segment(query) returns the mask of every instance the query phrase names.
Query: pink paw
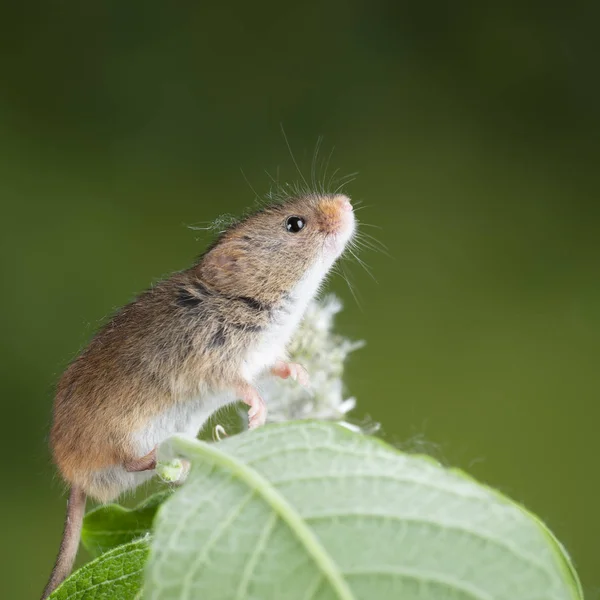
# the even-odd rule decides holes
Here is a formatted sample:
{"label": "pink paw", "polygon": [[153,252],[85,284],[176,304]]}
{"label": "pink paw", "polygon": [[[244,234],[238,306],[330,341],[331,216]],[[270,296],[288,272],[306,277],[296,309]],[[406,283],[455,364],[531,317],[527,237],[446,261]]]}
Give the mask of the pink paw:
{"label": "pink paw", "polygon": [[249,423],[249,429],[256,428],[265,424],[266,420],[267,411],[266,406],[262,398],[258,397],[257,401],[250,405],[251,407],[248,413]]}
{"label": "pink paw", "polygon": [[271,369],[271,373],[276,376],[280,377],[284,379],[290,378],[299,383],[304,387],[309,388],[310,386],[310,378],[308,373],[304,367],[298,363],[290,363],[283,361],[277,361]]}
{"label": "pink paw", "polygon": [[250,406],[248,413],[249,425],[249,429],[251,429],[264,425],[266,421],[267,409],[264,401],[256,389],[250,386],[239,389],[238,391],[243,402]]}

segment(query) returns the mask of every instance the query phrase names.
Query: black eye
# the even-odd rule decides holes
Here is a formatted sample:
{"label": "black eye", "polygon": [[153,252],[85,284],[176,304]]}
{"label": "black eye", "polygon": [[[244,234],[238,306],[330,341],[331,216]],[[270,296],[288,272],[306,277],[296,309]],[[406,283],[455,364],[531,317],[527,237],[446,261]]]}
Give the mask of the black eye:
{"label": "black eye", "polygon": [[296,233],[303,229],[305,225],[305,221],[302,217],[294,216],[289,216],[286,221],[286,228],[288,232]]}

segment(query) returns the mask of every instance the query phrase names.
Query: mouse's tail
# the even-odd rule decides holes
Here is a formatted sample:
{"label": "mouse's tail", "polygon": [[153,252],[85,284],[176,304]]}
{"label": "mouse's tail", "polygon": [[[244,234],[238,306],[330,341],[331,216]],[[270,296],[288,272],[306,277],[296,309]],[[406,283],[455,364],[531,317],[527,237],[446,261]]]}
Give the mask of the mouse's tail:
{"label": "mouse's tail", "polygon": [[41,600],[45,600],[71,572],[77,553],[85,511],[86,499],[86,495],[82,488],[76,486],[71,487],[67,508],[63,535],[55,565],[53,569],[49,580],[43,592]]}

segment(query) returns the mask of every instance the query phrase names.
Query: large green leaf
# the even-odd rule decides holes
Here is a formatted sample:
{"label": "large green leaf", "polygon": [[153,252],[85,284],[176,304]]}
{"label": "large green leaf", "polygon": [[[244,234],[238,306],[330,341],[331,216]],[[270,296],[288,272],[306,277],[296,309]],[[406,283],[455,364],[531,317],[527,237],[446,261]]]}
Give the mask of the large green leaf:
{"label": "large green leaf", "polygon": [[113,549],[87,564],[78,570],[53,592],[48,600],[136,600],[140,598],[144,567],[148,552],[148,543],[144,540],[139,540]]}
{"label": "large green leaf", "polygon": [[171,494],[170,490],[156,493],[132,509],[125,508],[117,504],[107,504],[90,511],[85,515],[81,537],[81,541],[85,547],[93,556],[97,556],[113,548],[137,539],[150,532],[155,513],[162,502]]}
{"label": "large green leaf", "polygon": [[306,423],[266,427],[212,444],[175,436],[160,449],[165,460],[179,454],[194,463],[187,483],[159,508],[146,575],[145,597],[155,600],[186,599],[303,600],[315,599],[486,600],[569,600],[582,598],[579,582],[562,548],[540,521],[514,503],[456,471],[445,469],[430,459],[403,454],[377,440],[328,424]]}

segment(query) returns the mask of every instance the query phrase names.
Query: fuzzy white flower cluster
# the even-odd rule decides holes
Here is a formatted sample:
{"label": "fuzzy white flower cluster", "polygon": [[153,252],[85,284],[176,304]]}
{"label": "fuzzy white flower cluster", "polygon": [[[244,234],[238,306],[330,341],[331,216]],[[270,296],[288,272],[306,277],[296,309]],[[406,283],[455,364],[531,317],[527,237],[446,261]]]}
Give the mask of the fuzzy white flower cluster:
{"label": "fuzzy white flower cluster", "polygon": [[341,302],[335,295],[329,295],[320,300],[315,300],[309,305],[304,318],[289,346],[289,359],[303,365],[309,373],[311,380],[311,390],[307,390],[294,381],[267,377],[260,382],[260,388],[268,407],[268,422],[280,422],[301,419],[312,419],[336,421],[352,429],[361,430],[358,426],[346,422],[346,414],[356,406],[354,397],[345,398],[342,378],[346,359],[349,354],[364,345],[364,341],[352,341],[333,332],[333,323],[335,315],[343,308]]}

